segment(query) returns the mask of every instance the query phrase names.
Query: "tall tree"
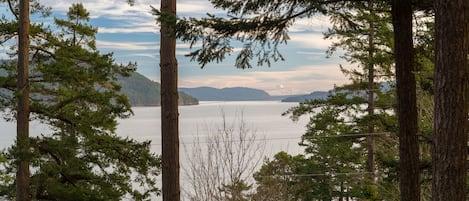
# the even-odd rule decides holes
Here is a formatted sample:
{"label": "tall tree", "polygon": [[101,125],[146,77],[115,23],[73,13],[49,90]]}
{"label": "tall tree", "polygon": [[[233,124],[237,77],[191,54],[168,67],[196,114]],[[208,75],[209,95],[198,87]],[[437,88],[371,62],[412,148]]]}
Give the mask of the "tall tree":
{"label": "tall tree", "polygon": [[[368,170],[367,157],[363,157],[367,151],[367,140],[363,140],[364,135],[360,131],[366,131],[367,126],[359,123],[360,119],[346,114],[349,113],[355,113],[353,108],[357,105],[366,103],[366,98],[360,97],[356,97],[352,99],[347,98],[348,94],[341,94],[339,95],[331,95],[327,101],[312,101],[301,105],[305,107],[296,107],[293,113],[302,114],[308,114],[312,116],[307,126],[307,131],[302,137],[301,145],[305,147],[305,153],[310,164],[316,164],[310,169],[317,169],[314,176],[315,184],[309,187],[305,186],[305,191],[313,192],[311,196],[320,200],[334,200],[343,197],[344,191],[337,192],[337,189],[344,187],[356,193],[349,194],[348,197],[368,199],[375,199],[378,195],[376,190],[373,185],[369,185],[369,175]],[[307,173],[305,174],[312,174],[312,172]]]}
{"label": "tall tree", "polygon": [[17,164],[16,183],[16,199],[19,201],[26,201],[30,200],[30,196],[29,179],[30,175],[29,164],[29,151],[30,147],[29,140],[29,118],[30,114],[29,107],[29,74],[29,49],[30,43],[29,39],[30,25],[29,15],[30,11],[29,4],[29,0],[20,0],[19,7],[19,26],[18,35],[18,56],[17,93],[17,139],[16,141],[19,152]]}
{"label": "tall tree", "polygon": [[174,34],[174,29],[176,21],[176,0],[161,0],[161,12],[163,16],[160,20],[161,24],[160,33],[160,68],[161,90],[161,106],[162,160],[163,201],[176,201],[180,200],[180,180],[179,149],[179,125],[178,120],[179,116],[178,109],[178,66],[175,54],[176,50],[176,38]]}
{"label": "tall tree", "polygon": [[[160,169],[160,158],[150,151],[150,142],[138,142],[134,140],[117,136],[115,132],[118,118],[125,118],[132,114],[130,105],[126,97],[119,93],[120,86],[117,81],[117,76],[127,76],[136,69],[133,64],[125,65],[116,65],[111,54],[101,54],[97,49],[95,43],[96,28],[89,25],[89,14],[82,4],[73,4],[67,15],[67,19],[55,19],[53,31],[36,24],[32,25],[31,41],[35,42],[30,46],[33,54],[29,59],[33,67],[30,71],[30,80],[31,93],[29,97],[31,104],[31,112],[34,118],[50,126],[50,131],[39,136],[30,138],[31,145],[30,150],[31,167],[35,170],[30,176],[31,180],[27,185],[31,187],[30,197],[35,200],[68,200],[72,197],[76,200],[120,200],[124,198],[131,198],[135,200],[145,200],[160,193],[156,185]],[[0,104],[12,111],[16,111],[12,100],[17,91],[13,86],[16,82],[16,71],[10,67],[16,63],[16,59],[0,63],[0,71],[4,73],[0,77]],[[14,19],[10,21],[1,17],[0,22],[4,25],[1,33],[4,38],[17,34],[16,26],[18,22]],[[14,146],[5,152],[7,173],[11,175],[11,169],[14,165],[15,157],[20,153],[18,146]],[[0,183],[0,195],[14,199],[14,181]]]}
{"label": "tall tree", "polygon": [[467,93],[467,79],[468,30],[469,1],[463,0],[435,0],[435,22],[436,26],[435,43],[435,63],[434,86],[435,94],[433,143],[432,160],[433,177],[432,196],[432,201],[445,201],[449,200],[458,201],[466,200],[467,170]]}
{"label": "tall tree", "polygon": [[384,10],[388,10],[389,6],[381,1],[367,1],[369,2],[344,3],[338,3],[336,8],[332,7],[328,14],[332,20],[333,28],[326,32],[326,38],[336,37],[340,42],[334,42],[330,50],[334,50],[338,48],[342,48],[346,51],[342,57],[348,62],[352,64],[356,64],[358,68],[346,69],[341,66],[341,69],[344,73],[354,83],[344,88],[356,91],[362,90],[367,92],[366,102],[367,106],[366,113],[367,124],[362,132],[367,134],[367,169],[370,174],[370,179],[375,180],[376,167],[375,160],[376,151],[375,144],[375,127],[377,127],[377,122],[373,120],[375,117],[375,110],[380,106],[375,106],[376,98],[380,91],[382,86],[374,80],[388,80],[392,78],[393,74],[391,69],[392,63],[392,58],[389,53],[391,50],[392,33],[389,27],[390,17]]}
{"label": "tall tree", "polygon": [[397,110],[399,130],[398,129],[399,141],[399,150],[400,168],[399,174],[401,201],[419,201],[420,199],[419,143],[417,133],[418,133],[416,91],[416,82],[414,72],[414,60],[412,24],[412,8],[411,1],[392,0],[392,19],[394,30],[394,44],[397,90]]}

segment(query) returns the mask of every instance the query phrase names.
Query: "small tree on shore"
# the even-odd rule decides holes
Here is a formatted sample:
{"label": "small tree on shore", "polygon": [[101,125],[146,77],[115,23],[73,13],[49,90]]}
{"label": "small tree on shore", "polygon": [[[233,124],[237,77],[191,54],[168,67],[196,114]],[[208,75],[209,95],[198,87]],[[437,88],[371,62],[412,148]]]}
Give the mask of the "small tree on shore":
{"label": "small tree on shore", "polygon": [[215,201],[219,200],[238,201],[248,200],[248,193],[252,186],[251,176],[262,162],[266,145],[265,140],[259,137],[257,132],[247,124],[242,115],[231,121],[222,112],[222,122],[219,124],[205,126],[202,132],[204,137],[196,136],[192,145],[186,147],[187,166],[183,168],[189,181],[189,185],[185,192],[188,199],[192,201]]}

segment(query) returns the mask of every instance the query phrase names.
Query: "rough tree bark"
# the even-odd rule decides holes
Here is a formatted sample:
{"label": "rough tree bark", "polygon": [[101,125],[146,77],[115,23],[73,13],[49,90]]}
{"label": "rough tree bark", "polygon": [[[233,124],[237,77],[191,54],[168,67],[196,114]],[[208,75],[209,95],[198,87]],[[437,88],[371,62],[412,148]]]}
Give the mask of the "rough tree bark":
{"label": "rough tree bark", "polygon": [[416,201],[420,200],[419,168],[419,145],[417,133],[418,131],[416,97],[416,82],[414,74],[413,48],[412,17],[412,10],[411,1],[403,0],[393,0],[392,5],[392,18],[394,30],[395,50],[395,57],[398,106],[397,112],[398,116],[398,124],[400,168],[399,179],[400,177],[400,185],[401,201]]}
{"label": "rough tree bark", "polygon": [[433,177],[432,196],[432,201],[466,201],[467,143],[467,77],[468,31],[467,24],[468,4],[468,0],[435,0],[435,22],[436,26],[435,45],[435,70],[434,85],[435,95],[433,139],[432,162]]}
{"label": "rough tree bark", "polygon": [[18,48],[18,54],[17,97],[17,143],[17,147],[19,151],[17,166],[16,181],[16,201],[30,201],[30,194],[29,179],[30,175],[29,166],[29,102],[29,85],[28,80],[29,72],[29,28],[30,24],[29,15],[29,0],[21,0],[20,3],[19,13]]}
{"label": "rough tree bark", "polygon": [[[160,53],[161,99],[161,114],[162,136],[162,183],[163,201],[179,201],[180,197],[179,168],[180,170],[179,159],[179,141],[178,118],[178,75],[177,62],[175,54],[176,48],[176,38],[173,36],[171,24],[170,20],[161,23],[160,38],[161,36]],[[175,16],[176,12],[176,0],[161,0],[161,12],[165,15]]]}

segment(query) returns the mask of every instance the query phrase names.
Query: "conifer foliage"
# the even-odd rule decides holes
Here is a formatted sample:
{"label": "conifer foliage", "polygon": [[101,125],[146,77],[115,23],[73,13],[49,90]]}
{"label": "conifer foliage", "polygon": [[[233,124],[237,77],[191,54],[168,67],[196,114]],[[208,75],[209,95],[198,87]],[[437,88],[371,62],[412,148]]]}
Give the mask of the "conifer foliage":
{"label": "conifer foliage", "polygon": [[[156,186],[157,177],[160,173],[160,157],[150,152],[150,141],[139,142],[132,139],[120,137],[114,133],[117,125],[116,119],[129,117],[132,113],[130,105],[126,97],[119,93],[120,86],[117,82],[117,76],[127,76],[136,69],[134,64],[122,65],[115,64],[111,53],[103,54],[96,49],[95,37],[97,29],[89,25],[89,14],[82,4],[73,4],[69,9],[66,19],[54,19],[54,24],[50,27],[46,27],[41,24],[32,24],[30,56],[31,69],[30,78],[31,95],[29,96],[32,117],[50,126],[51,133],[44,133],[40,136],[31,138],[31,146],[29,156],[31,163],[31,197],[35,200],[120,200],[127,197],[137,200],[146,200],[158,194],[159,190]],[[12,59],[1,63],[1,75],[0,79],[1,93],[1,109],[15,116],[16,109],[13,104],[17,93],[11,86],[15,83],[14,77],[16,73],[11,67],[15,65],[16,52],[11,52]],[[3,164],[7,175],[15,172],[16,167],[14,162],[18,155],[18,148],[14,146],[4,152],[6,159]],[[2,26],[1,39],[15,38],[16,19],[1,18]],[[1,184],[0,192],[3,197],[14,197],[14,180]],[[32,11],[40,11],[44,14],[48,14],[48,8],[37,7]],[[2,40],[3,44],[9,44],[7,40]],[[16,5],[12,4],[13,13]]]}

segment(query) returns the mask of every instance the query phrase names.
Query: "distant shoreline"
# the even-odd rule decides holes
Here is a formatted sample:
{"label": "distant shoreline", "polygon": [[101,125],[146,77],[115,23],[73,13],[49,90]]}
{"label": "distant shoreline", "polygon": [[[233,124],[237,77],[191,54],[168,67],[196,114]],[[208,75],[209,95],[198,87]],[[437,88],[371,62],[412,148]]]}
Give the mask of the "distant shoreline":
{"label": "distant shoreline", "polygon": [[[235,101],[199,101],[199,104],[185,105],[179,105],[179,107],[183,107],[200,106],[217,104],[224,103],[232,104],[245,103],[251,103],[255,104],[264,103],[280,103],[291,104],[296,102],[286,102],[279,100],[237,100]],[[134,105],[136,106],[131,106],[136,108],[153,107],[161,107],[161,105]]]}

